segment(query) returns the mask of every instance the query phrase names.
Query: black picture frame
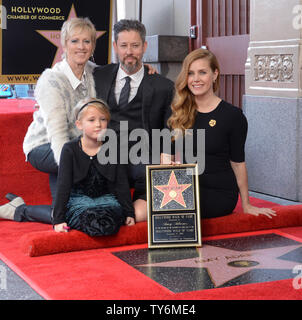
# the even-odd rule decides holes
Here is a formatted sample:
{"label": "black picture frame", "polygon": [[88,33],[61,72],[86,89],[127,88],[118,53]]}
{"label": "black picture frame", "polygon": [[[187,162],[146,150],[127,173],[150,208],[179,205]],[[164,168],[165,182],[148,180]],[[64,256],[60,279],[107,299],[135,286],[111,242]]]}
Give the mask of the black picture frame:
{"label": "black picture frame", "polygon": [[202,246],[201,233],[200,196],[198,178],[198,164],[183,164],[179,165],[146,165],[147,200],[148,220],[148,248],[197,247]]}

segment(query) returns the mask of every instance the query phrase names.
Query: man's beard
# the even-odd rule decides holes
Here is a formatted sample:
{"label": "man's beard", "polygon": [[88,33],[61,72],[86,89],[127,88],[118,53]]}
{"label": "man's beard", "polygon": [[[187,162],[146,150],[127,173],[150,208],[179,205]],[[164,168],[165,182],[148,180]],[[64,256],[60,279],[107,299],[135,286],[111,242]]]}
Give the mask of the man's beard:
{"label": "man's beard", "polygon": [[135,58],[135,63],[129,63],[127,64],[123,62],[130,56],[126,56],[123,61],[120,61],[122,67],[128,74],[132,74],[138,71],[139,68],[141,64],[139,60],[136,57],[132,56],[131,56],[134,60]]}

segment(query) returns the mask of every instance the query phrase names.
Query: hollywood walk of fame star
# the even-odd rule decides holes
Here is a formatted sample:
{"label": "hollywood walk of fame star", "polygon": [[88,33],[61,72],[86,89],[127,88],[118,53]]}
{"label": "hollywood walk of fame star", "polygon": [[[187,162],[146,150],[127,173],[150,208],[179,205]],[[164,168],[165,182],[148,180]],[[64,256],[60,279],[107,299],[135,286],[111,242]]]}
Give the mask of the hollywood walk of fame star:
{"label": "hollywood walk of fame star", "polygon": [[180,204],[181,205],[185,208],[186,208],[186,204],[182,193],[193,184],[179,184],[177,180],[175,174],[173,169],[170,175],[169,180],[167,185],[158,185],[153,187],[155,188],[164,194],[161,204],[160,208],[162,208],[173,200]]}
{"label": "hollywood walk of fame star", "polygon": [[216,288],[237,277],[242,275],[253,269],[283,269],[292,270],[297,264],[297,262],[280,259],[277,258],[291,251],[302,247],[301,244],[274,248],[270,248],[247,251],[238,251],[209,245],[205,245],[201,248],[197,249],[199,257],[164,262],[145,264],[138,266],[151,267],[171,267],[177,268],[181,267],[186,268],[206,268],[211,279]]}
{"label": "hollywood walk of fame star", "polygon": [[[52,65],[53,66],[58,62],[60,61],[63,53],[63,48],[62,48],[60,36],[61,36],[61,30],[36,30],[37,32],[57,47],[57,49]],[[73,3],[72,6],[68,16],[67,20],[77,17],[77,15]],[[97,31],[96,37],[97,39],[106,33],[106,31]]]}

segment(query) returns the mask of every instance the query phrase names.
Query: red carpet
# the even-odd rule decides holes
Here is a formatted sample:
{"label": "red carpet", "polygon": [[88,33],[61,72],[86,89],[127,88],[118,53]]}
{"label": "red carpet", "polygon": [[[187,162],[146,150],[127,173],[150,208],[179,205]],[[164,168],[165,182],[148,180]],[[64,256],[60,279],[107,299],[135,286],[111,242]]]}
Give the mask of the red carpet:
{"label": "red carpet", "polygon": [[[111,254],[111,252],[142,248],[147,248],[146,244],[108,248],[92,249],[91,242],[88,237],[75,231],[68,234],[57,235],[51,230],[51,226],[37,223],[22,223],[0,220],[0,258],[36,290],[41,295],[47,299],[67,299],[140,300],[172,300],[203,299],[201,300],[224,299],[238,300],[247,299],[257,300],[266,299],[302,299],[301,291],[293,289],[292,279],[230,287],[179,293],[174,293],[150,279]],[[24,240],[38,234],[51,235],[62,237],[70,237],[74,240],[85,239],[92,250],[86,250],[34,257],[30,257],[24,253]],[[264,224],[263,217],[253,217],[255,224],[267,228],[273,225],[284,223],[288,226],[292,223],[296,222],[301,224],[293,215],[301,216],[300,212],[301,206],[292,206],[288,207],[276,206],[279,219],[275,218],[271,220],[266,218],[266,224]],[[141,230],[136,239],[143,239],[145,224],[141,223],[127,229],[128,235],[126,233],[126,227],[122,230],[122,237],[114,239],[112,245],[117,245],[121,242],[126,240],[134,243],[135,239],[130,238],[135,235],[131,230]],[[302,242],[302,226],[277,230],[258,231],[246,233],[248,235],[276,232]],[[271,204],[253,198],[253,202],[263,206],[270,206]],[[222,235],[209,238],[237,237],[245,234],[239,233],[235,235]],[[100,239],[95,248],[103,241]],[[234,218],[241,215],[234,213]],[[204,237],[204,241],[210,237]],[[233,226],[238,226],[237,222]],[[206,224],[202,224],[204,229]],[[109,245],[108,239],[106,245]],[[57,240],[56,244],[60,245]]]}
{"label": "red carpet", "polygon": [[135,244],[142,244],[148,242],[147,233],[147,228],[146,223],[142,222],[130,227],[122,226],[117,235],[98,237],[91,237],[79,231],[73,230],[67,233],[57,233],[52,230],[35,232],[29,233],[22,236],[21,241],[22,252],[32,257],[52,254],[66,252],[86,250],[119,246]]}
{"label": "red carpet", "polygon": [[26,202],[30,204],[50,204],[50,193],[48,185],[48,175],[39,172],[26,162],[22,147],[24,137],[27,131],[28,126],[32,121],[35,101],[30,100],[4,99],[0,99],[0,128],[1,128],[0,143],[0,204],[5,203],[4,197],[7,192],[12,192],[23,197]]}
{"label": "red carpet", "polygon": [[[217,299],[301,299],[302,295],[301,290],[293,290],[292,279],[255,284],[179,293],[174,293],[147,277],[112,254],[112,252],[139,248],[146,248],[146,236],[147,230],[146,223],[138,224],[134,227],[122,228],[117,236],[94,239],[74,230],[67,234],[56,234],[52,231],[51,226],[37,223],[19,223],[11,221],[0,220],[0,258],[40,294],[47,299],[90,299],[119,300],[126,299],[130,300]],[[40,173],[25,162],[25,157],[22,150],[23,138],[32,119],[32,115],[34,102],[29,100],[1,100],[0,105],[0,124],[2,131],[0,138],[0,204],[5,203],[4,196],[8,191],[21,195],[28,204],[45,204],[50,203],[50,197],[47,175]],[[202,225],[202,237],[217,235],[224,237],[235,236],[229,234],[237,232],[236,236],[240,236],[240,232],[266,230],[261,232],[272,232],[270,229],[302,242],[302,211],[300,206],[281,207],[261,200],[253,199],[254,204],[261,206],[274,206],[278,214],[276,218],[257,217],[241,214],[240,204],[236,209],[236,213],[229,216],[210,220],[203,220]],[[59,254],[50,253],[63,252]]]}
{"label": "red carpet", "polygon": [[[68,233],[56,233],[52,230],[27,233],[21,237],[22,252],[33,257],[58,253],[103,248],[127,245],[147,243],[147,223],[143,222],[131,227],[122,227],[117,235],[102,237],[90,237],[76,230],[72,230]],[[234,213],[228,216],[212,219],[202,219],[202,233],[203,237],[208,236],[237,233],[260,230],[275,229],[285,227],[292,227],[302,225],[302,205],[290,206],[273,206],[278,215],[272,219],[262,216],[258,217],[241,213],[241,207],[239,203]],[[257,199],[252,199],[253,203],[259,206],[271,207],[273,204]]]}
{"label": "red carpet", "polygon": [[[265,299],[302,299],[301,291],[293,289],[292,279],[256,284],[179,293],[175,294],[147,277],[111,254],[111,252],[147,247],[145,244],[113,248],[88,250],[35,257],[26,256],[21,250],[20,238],[26,233],[44,230],[49,230],[49,226],[36,223],[19,223],[1,220],[0,225],[1,238],[0,243],[0,258],[46,299],[71,299],[136,300],[158,300],[215,299],[229,299],[233,300],[252,299],[258,300]],[[302,242],[302,238],[297,237],[299,229],[299,235],[302,236],[302,228],[287,228],[278,232],[291,236],[291,229],[293,229],[293,238]],[[248,235],[260,233],[269,233],[273,230],[248,233]]]}

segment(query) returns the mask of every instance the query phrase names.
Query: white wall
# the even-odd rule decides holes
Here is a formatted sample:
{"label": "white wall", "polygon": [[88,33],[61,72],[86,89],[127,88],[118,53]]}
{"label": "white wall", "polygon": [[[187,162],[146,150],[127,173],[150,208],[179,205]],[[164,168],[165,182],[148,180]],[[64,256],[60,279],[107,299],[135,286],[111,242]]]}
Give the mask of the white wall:
{"label": "white wall", "polygon": [[[190,0],[142,0],[142,21],[145,25],[147,30],[147,35],[170,35],[187,36],[189,35],[190,21]],[[139,0],[117,0],[117,4],[118,20],[123,18],[132,19],[139,19]]]}
{"label": "white wall", "polygon": [[189,35],[190,21],[190,0],[143,0],[143,8],[142,21],[145,25],[147,30],[147,35],[170,35],[187,36]]}
{"label": "white wall", "polygon": [[138,19],[139,17],[139,1],[137,0],[116,0],[117,10],[117,20],[126,19]]}

